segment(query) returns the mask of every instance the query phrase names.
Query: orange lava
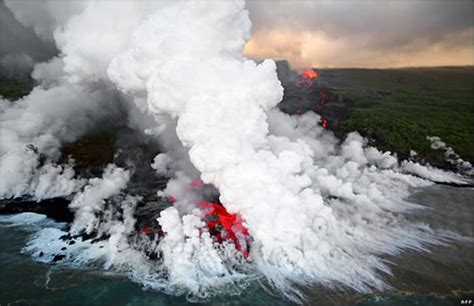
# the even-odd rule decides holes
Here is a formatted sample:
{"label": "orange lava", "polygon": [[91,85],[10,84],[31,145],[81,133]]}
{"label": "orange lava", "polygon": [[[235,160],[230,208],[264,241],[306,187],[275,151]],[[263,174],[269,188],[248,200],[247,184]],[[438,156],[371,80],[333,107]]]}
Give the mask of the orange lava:
{"label": "orange lava", "polygon": [[[235,246],[237,250],[246,258],[249,256],[249,250],[251,242],[251,239],[247,229],[243,224],[243,221],[239,214],[230,214],[225,208],[225,207],[217,203],[202,201],[195,204],[204,212],[204,220],[209,230],[210,234],[214,237],[217,242],[221,243],[229,239]],[[145,234],[147,235],[152,232],[152,228],[150,226],[146,226],[137,231],[141,234]],[[171,195],[167,195],[169,200],[174,203],[176,202],[176,198]],[[159,228],[159,234],[162,236],[161,228]]]}
{"label": "orange lava", "polygon": [[319,77],[318,73],[311,68],[306,69],[302,74],[302,77],[306,79],[313,79]]}
{"label": "orange lava", "polygon": [[327,129],[328,123],[327,119],[326,118],[322,118],[321,120],[321,124],[324,129]]}
{"label": "orange lava", "polygon": [[203,201],[196,204],[203,210],[205,215],[204,218],[211,234],[216,238],[218,242],[222,242],[226,240],[231,240],[234,244],[237,250],[243,254],[246,259],[249,255],[250,238],[248,232],[242,223],[241,215],[235,214],[230,214],[223,206],[216,203]]}

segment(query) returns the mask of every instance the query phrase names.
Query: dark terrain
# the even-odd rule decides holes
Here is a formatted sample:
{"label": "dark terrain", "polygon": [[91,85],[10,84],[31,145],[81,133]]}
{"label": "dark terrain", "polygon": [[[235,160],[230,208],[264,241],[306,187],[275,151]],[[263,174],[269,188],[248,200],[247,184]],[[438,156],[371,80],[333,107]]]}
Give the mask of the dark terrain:
{"label": "dark terrain", "polygon": [[474,163],[474,157],[474,73],[473,67],[446,67],[391,69],[316,69],[319,75],[310,87],[297,87],[294,81],[297,76],[289,72],[285,62],[279,62],[280,73],[285,89],[285,97],[280,106],[286,112],[295,113],[313,110],[327,119],[327,126],[340,138],[352,131],[357,131],[369,139],[369,143],[381,150],[395,152],[402,159],[409,157],[410,150],[417,151],[419,160],[443,168],[454,169],[446,162],[441,150],[436,151],[430,148],[430,142],[426,140],[426,136],[438,136],[451,147],[465,160]]}

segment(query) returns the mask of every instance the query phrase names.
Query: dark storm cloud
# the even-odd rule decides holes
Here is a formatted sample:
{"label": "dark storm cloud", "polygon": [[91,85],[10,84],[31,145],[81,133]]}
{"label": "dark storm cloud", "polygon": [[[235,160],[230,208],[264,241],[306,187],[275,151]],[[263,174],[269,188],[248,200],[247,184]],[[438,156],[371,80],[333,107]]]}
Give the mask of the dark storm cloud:
{"label": "dark storm cloud", "polygon": [[391,52],[396,51],[406,53],[417,52],[424,48],[430,48],[436,45],[441,49],[472,47],[473,11],[473,1],[445,1],[399,1],[395,2],[381,1],[358,2],[354,1],[294,2],[252,2],[247,5],[254,25],[253,31],[257,39],[276,29],[289,35],[298,36],[305,32],[317,33],[332,41],[344,42],[346,46],[351,45],[355,48],[362,48],[369,53],[386,51]]}
{"label": "dark storm cloud", "polygon": [[[383,1],[288,1],[284,2],[270,1],[249,2],[247,6],[254,25],[252,38],[246,50],[246,54],[257,58],[270,57],[290,60],[293,66],[301,67],[314,64],[326,66],[361,66],[372,67],[418,65],[447,65],[472,64],[473,1],[454,0],[425,1],[399,1],[395,2]],[[5,63],[14,67],[19,63],[29,65],[33,62],[42,61],[50,57],[57,52],[52,41],[52,24],[65,22],[81,2],[77,1],[52,1],[40,6],[37,1],[8,1],[8,6],[16,9],[17,18],[30,27],[29,21],[34,21],[35,29],[23,26],[18,22],[2,0],[0,0],[0,65],[5,71]],[[51,17],[44,7],[55,13]],[[35,32],[43,38],[40,40]]]}
{"label": "dark storm cloud", "polygon": [[339,1],[337,2],[314,2],[310,3],[296,2],[274,3],[275,2],[259,3],[252,2],[248,4],[256,32],[270,27],[281,26],[296,30],[319,30],[337,38],[341,36],[360,35],[372,35],[374,45],[382,47],[389,47],[406,44],[421,37],[432,42],[440,42],[448,35],[472,28],[472,1],[423,1],[407,2],[347,2]]}

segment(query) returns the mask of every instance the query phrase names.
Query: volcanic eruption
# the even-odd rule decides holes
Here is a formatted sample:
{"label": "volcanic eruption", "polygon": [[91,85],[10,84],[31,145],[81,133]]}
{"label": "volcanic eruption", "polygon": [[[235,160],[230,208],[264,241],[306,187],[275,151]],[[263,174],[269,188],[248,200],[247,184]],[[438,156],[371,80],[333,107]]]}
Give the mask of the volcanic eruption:
{"label": "volcanic eruption", "polygon": [[313,79],[318,77],[319,76],[317,72],[311,68],[306,69],[302,74],[302,77],[306,79]]}
{"label": "volcanic eruption", "polygon": [[[406,200],[410,188],[431,185],[431,181],[409,173],[436,173],[438,179],[463,183],[463,178],[455,174],[404,161],[399,162],[394,154],[377,150],[355,131],[340,142],[327,128],[327,120],[310,111],[300,115],[285,114],[276,107],[284,95],[273,59],[258,63],[243,56],[243,49],[250,36],[251,22],[243,1],[211,3],[111,2],[99,1],[65,2],[58,6],[45,2],[30,4],[46,15],[40,20],[34,19],[20,2],[6,1],[7,5],[21,22],[34,28],[44,39],[55,43],[60,53],[48,62],[36,64],[33,74],[39,86],[17,103],[1,99],[2,174],[6,179],[0,183],[0,197],[5,198],[28,196],[38,200],[56,197],[68,197],[75,217],[69,229],[50,228],[39,230],[23,250],[39,261],[79,265],[97,265],[123,272],[146,288],[199,299],[244,289],[251,280],[259,279],[293,302],[304,299],[297,286],[311,284],[348,287],[361,293],[389,287],[382,276],[391,272],[383,256],[397,254],[407,249],[424,251],[431,245],[447,241],[445,233],[431,229],[426,225],[408,220],[404,215],[424,208]],[[152,168],[169,179],[165,189],[156,191],[167,204],[152,223],[137,229],[136,211],[143,196],[126,190],[134,167],[107,166],[101,177],[79,177],[74,173],[73,162],[58,164],[61,144],[75,140],[104,118],[120,118],[125,112],[129,127],[160,142],[163,151],[154,158]],[[302,87],[318,78],[315,70],[307,69],[298,82]],[[31,143],[37,150],[28,149]]]}

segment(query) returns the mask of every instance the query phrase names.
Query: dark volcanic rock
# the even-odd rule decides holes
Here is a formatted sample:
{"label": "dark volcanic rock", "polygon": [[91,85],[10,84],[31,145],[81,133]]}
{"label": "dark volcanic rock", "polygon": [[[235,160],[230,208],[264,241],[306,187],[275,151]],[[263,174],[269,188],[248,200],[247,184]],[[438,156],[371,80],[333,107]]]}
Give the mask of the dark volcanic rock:
{"label": "dark volcanic rock", "polygon": [[106,165],[113,162],[114,156],[114,146],[116,135],[113,133],[104,132],[101,134],[95,134],[91,136],[87,136],[73,143],[66,144],[61,148],[62,156],[59,163],[67,163],[68,159],[70,158],[74,159],[74,168],[76,172],[86,177],[100,176]]}
{"label": "dark volcanic rock", "polygon": [[350,116],[350,109],[355,103],[349,99],[344,99],[333,93],[333,89],[326,83],[317,78],[302,85],[296,80],[290,81],[284,83],[284,95],[282,100],[278,106],[282,112],[293,115],[297,114],[301,115],[309,111],[312,111],[317,113],[327,120],[327,128],[334,132],[335,136],[341,139],[345,137],[345,132],[340,124]]}
{"label": "dark volcanic rock", "polygon": [[142,201],[146,202],[159,200],[156,194],[157,191],[165,188],[169,178],[157,176],[156,172],[151,166],[154,158],[159,152],[158,145],[153,138],[139,134],[132,130],[122,130],[116,137],[114,158],[113,162],[117,165],[131,171],[130,181],[128,182],[126,192],[133,195],[138,195],[142,197]]}
{"label": "dark volcanic rock", "polygon": [[32,212],[46,215],[46,216],[59,222],[70,222],[73,220],[74,214],[68,207],[70,201],[64,198],[54,198],[40,201],[36,201],[31,199],[22,197],[22,198],[0,200],[0,214],[15,214],[25,212]]}
{"label": "dark volcanic rock", "polygon": [[66,257],[66,255],[60,254],[56,254],[53,258],[52,262],[56,262],[60,261]]}

